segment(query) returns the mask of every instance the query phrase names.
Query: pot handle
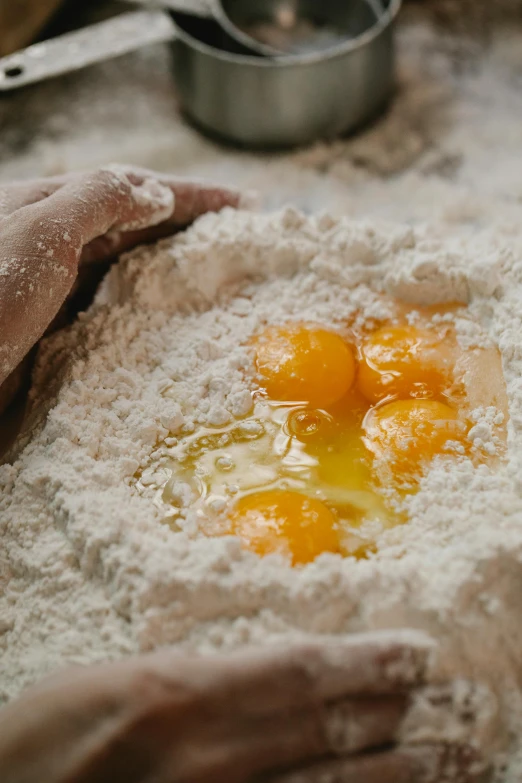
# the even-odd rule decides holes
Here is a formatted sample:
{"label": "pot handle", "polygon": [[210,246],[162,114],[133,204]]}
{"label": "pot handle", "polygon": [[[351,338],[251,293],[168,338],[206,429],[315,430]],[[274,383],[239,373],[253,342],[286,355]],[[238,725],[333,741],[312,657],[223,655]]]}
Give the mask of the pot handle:
{"label": "pot handle", "polygon": [[143,6],[160,7],[170,11],[185,14],[192,16],[204,18],[212,18],[214,13],[214,5],[220,6],[219,0],[127,0],[133,3]]}
{"label": "pot handle", "polygon": [[139,11],[122,14],[103,22],[36,44],[6,57],[0,59],[0,91],[7,91],[77,70],[89,65],[122,55],[153,43],[172,41],[176,36],[176,27],[170,16],[166,12],[158,11]]}

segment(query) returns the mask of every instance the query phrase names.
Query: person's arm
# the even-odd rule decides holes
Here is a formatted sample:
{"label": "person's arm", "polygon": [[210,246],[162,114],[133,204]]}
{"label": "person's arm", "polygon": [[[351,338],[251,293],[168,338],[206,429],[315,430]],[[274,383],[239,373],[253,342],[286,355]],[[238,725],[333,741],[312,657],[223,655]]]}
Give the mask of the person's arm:
{"label": "person's arm", "polygon": [[135,168],[115,166],[84,175],[74,175],[28,183],[15,183],[0,188],[0,387],[53,320],[69,293],[77,277],[79,264],[114,256],[141,242],[164,236],[189,223],[205,212],[218,210],[228,205],[237,206],[240,197],[236,191],[182,180]]}
{"label": "person's arm", "polygon": [[185,657],[167,650],[135,659],[62,673],[29,690],[0,713],[0,765],[2,783],[212,783],[244,783],[266,781],[277,783],[319,783],[325,780],[348,783],[439,783],[443,780],[465,783],[478,782],[476,760],[468,749],[437,746],[397,747],[396,741],[412,690],[422,683],[432,646],[428,639],[389,634],[355,636],[346,641],[233,653],[227,656]]}

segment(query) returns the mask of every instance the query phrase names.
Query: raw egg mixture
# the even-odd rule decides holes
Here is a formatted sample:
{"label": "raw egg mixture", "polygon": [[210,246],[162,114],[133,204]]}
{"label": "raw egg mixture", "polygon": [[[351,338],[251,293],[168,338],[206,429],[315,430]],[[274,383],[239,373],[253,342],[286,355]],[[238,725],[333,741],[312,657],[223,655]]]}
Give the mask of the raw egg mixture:
{"label": "raw egg mixture", "polygon": [[[237,535],[245,547],[260,555],[282,553],[294,566],[308,563],[324,552],[364,558],[376,550],[378,535],[387,528],[408,522],[403,501],[416,490],[433,460],[472,459],[476,464],[493,459],[470,434],[473,426],[472,413],[478,406],[504,408],[499,352],[492,348],[467,350],[459,346],[452,316],[458,306],[411,310],[394,303],[395,316],[390,322],[356,327],[352,322],[333,327],[315,322],[295,321],[266,326],[251,339],[252,371],[252,411],[247,417],[221,428],[202,428],[182,438],[182,457],[172,458],[167,466],[170,477],[158,491],[157,502],[168,509],[165,521],[174,528],[186,502],[196,514],[199,531],[206,536]],[[499,444],[506,438],[500,415],[497,433]],[[180,500],[179,486],[191,489],[186,492]]]}

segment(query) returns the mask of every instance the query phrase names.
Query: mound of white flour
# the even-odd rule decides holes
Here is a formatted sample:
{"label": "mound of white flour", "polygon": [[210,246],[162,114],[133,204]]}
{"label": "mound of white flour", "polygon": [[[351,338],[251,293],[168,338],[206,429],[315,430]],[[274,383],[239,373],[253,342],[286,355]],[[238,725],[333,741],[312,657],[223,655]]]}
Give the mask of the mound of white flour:
{"label": "mound of white flour", "polygon": [[[32,437],[21,438],[11,464],[0,467],[0,533],[3,546],[0,599],[1,695],[7,699],[49,670],[72,662],[85,663],[169,644],[200,651],[316,635],[335,635],[368,629],[412,627],[429,631],[442,644],[434,676],[467,676],[490,684],[501,702],[501,745],[522,726],[522,701],[517,695],[522,673],[522,256],[493,235],[442,240],[430,231],[300,214],[289,208],[269,216],[229,210],[202,218],[184,234],[128,255],[109,274],[95,304],[73,327],[48,339],[40,351],[32,399]],[[416,304],[464,300],[482,332],[457,321],[457,332],[466,347],[485,334],[501,349],[510,407],[508,457],[496,471],[466,462],[434,465],[410,505],[411,523],[383,534],[376,558],[358,562],[326,553],[304,568],[293,570],[275,556],[259,559],[230,538],[199,539],[190,524],[177,534],[161,523],[161,510],[132,487],[132,476],[161,456],[161,442],[205,424],[222,425],[249,410],[250,357],[242,344],[262,323],[305,318],[332,325],[357,312],[362,318],[387,316],[378,294],[383,292]],[[487,443],[495,411],[478,412],[474,436]],[[501,780],[521,780],[513,753]]]}

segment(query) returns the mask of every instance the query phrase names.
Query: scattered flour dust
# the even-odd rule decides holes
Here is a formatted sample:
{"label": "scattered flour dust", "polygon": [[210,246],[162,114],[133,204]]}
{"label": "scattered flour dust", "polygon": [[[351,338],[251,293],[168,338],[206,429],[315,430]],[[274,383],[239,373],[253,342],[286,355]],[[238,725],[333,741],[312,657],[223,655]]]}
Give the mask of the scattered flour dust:
{"label": "scattered flour dust", "polygon": [[[441,238],[429,230],[319,215],[309,218],[290,208],[269,215],[228,210],[201,218],[186,233],[127,255],[108,275],[93,306],[71,328],[47,339],[40,350],[31,402],[30,433],[21,436],[11,463],[0,467],[0,531],[4,553],[0,614],[2,657],[1,694],[5,700],[55,667],[112,658],[169,644],[200,652],[323,635],[406,627],[427,631],[441,643],[433,678],[462,676],[490,685],[500,705],[494,721],[491,699],[479,699],[473,731],[479,745],[508,753],[500,781],[522,780],[511,744],[522,724],[520,599],[522,583],[522,253],[495,234]],[[327,553],[302,569],[292,569],[276,556],[261,559],[242,550],[236,538],[199,538],[189,522],[176,534],[161,522],[162,510],[133,487],[133,475],[161,458],[161,441],[193,431],[200,424],[222,425],[249,412],[249,356],[243,342],[263,324],[305,318],[332,325],[356,312],[363,318],[384,318],[382,292],[417,305],[464,300],[480,330],[457,321],[458,336],[466,347],[487,337],[501,349],[510,407],[508,459],[495,470],[463,460],[433,466],[410,504],[411,523],[382,533],[376,557],[358,562]],[[496,411],[477,411],[475,437],[487,444]],[[475,697],[463,687],[456,698],[464,715]],[[420,714],[434,712],[427,696]],[[412,733],[430,739],[415,721]],[[438,719],[444,733],[452,723]]]}

